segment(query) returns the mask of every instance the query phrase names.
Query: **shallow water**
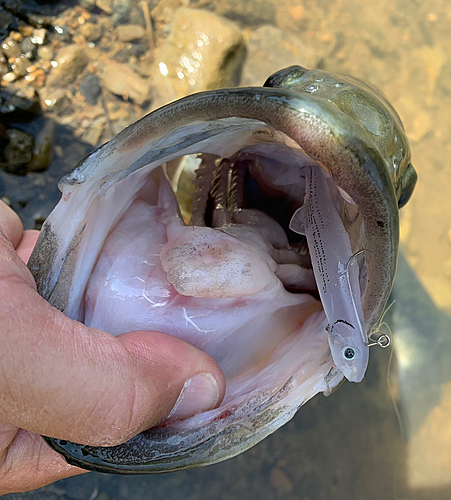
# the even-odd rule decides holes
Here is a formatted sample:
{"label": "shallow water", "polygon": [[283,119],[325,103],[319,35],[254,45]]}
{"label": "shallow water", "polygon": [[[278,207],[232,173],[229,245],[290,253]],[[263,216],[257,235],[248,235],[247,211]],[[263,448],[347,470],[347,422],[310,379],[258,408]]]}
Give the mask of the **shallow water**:
{"label": "shallow water", "polygon": [[[317,396],[298,412],[292,421],[248,452],[218,465],[166,475],[141,477],[127,477],[90,474],[61,481],[38,491],[4,498],[49,499],[229,499],[265,498],[302,499],[451,499],[451,182],[451,54],[449,48],[449,35],[451,28],[451,3],[439,0],[424,3],[406,0],[370,2],[343,0],[302,3],[298,0],[248,0],[244,13],[240,0],[227,0],[220,3],[204,1],[194,3],[232,18],[241,26],[248,45],[248,57],[242,76],[242,84],[261,84],[270,73],[295,62],[309,66],[315,65],[332,72],[348,73],[380,87],[401,116],[411,142],[413,162],[420,178],[413,198],[402,211],[401,241],[402,251],[393,297],[396,301],[385,318],[392,331],[393,349],[372,348],[368,373],[361,384],[346,383],[330,397]],[[1,175],[0,196],[7,194],[14,201],[17,190],[30,201],[20,212],[27,226],[32,226],[37,213],[46,216],[57,198],[55,181],[92,147],[74,137],[70,128],[57,128],[56,142],[64,152],[73,151],[68,161],[62,161],[66,154],[58,156],[47,173],[20,178]],[[276,26],[282,32],[258,31],[266,23]],[[134,104],[134,114],[141,111]]]}

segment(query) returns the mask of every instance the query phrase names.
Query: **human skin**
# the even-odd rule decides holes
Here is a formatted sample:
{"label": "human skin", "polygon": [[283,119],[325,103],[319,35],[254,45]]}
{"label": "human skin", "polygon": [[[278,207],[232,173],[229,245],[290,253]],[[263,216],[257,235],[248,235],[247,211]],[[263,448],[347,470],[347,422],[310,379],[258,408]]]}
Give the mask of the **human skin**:
{"label": "human skin", "polygon": [[0,494],[32,490],[60,479],[85,472],[68,464],[44,443],[40,434],[95,446],[110,446],[122,443],[138,433],[157,424],[171,414],[171,418],[181,418],[216,407],[222,400],[225,390],[225,380],[220,368],[211,357],[181,340],[160,332],[130,332],[115,337],[67,318],[38,295],[33,278],[25,264],[38,237],[38,231],[24,231],[19,216],[0,201]]}

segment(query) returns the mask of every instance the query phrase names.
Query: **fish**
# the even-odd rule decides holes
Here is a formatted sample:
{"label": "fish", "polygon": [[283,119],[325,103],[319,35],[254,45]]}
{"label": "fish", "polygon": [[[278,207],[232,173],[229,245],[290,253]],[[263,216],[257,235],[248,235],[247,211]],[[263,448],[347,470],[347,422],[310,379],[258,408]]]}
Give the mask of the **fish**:
{"label": "fish", "polygon": [[[116,335],[132,330],[157,330],[178,336],[214,357],[225,374],[227,389],[220,407],[182,420],[168,420],[115,447],[94,447],[44,436],[45,441],[71,464],[90,470],[122,474],[159,473],[211,464],[239,455],[289,421],[301,406],[318,393],[331,394],[345,379],[358,383],[364,376],[369,357],[369,347],[392,288],[396,270],[399,238],[399,209],[410,199],[418,177],[412,165],[409,143],[399,116],[378,90],[354,78],[292,66],[270,76],[262,87],[219,89],[191,95],[153,111],[89,155],[59,182],[62,198],[44,224],[28,265],[41,297],[73,319]],[[170,174],[189,164],[195,167],[189,218],[181,207],[185,193],[177,191],[177,175]]]}

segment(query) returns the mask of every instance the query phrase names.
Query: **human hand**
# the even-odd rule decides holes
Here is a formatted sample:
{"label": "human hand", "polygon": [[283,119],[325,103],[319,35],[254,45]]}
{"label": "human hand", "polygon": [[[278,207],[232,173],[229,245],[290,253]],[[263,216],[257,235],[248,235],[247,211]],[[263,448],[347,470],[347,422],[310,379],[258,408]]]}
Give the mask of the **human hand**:
{"label": "human hand", "polygon": [[37,239],[38,231],[24,231],[17,215],[0,200],[0,478],[0,494],[28,491],[60,479],[85,472],[68,464],[44,443],[40,434],[94,446],[110,446],[119,444],[163,420],[176,406],[174,417],[182,418],[217,406],[225,394],[225,380],[220,368],[211,357],[179,339],[160,332],[131,332],[115,337],[67,318],[38,295],[33,278],[25,264]]}

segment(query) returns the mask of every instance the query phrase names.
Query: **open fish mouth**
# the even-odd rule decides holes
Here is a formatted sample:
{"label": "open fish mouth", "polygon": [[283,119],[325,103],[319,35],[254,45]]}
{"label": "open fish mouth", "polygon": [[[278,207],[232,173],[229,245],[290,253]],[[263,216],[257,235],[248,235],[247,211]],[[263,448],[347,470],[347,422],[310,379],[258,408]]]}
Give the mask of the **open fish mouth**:
{"label": "open fish mouth", "polygon": [[[321,72],[310,72],[294,66],[269,78],[267,87],[213,91],[191,96],[156,111],[125,130],[87,158],[61,181],[62,200],[46,222],[29,264],[42,296],[70,317],[115,335],[132,330],[158,330],[178,336],[211,355],[223,370],[227,383],[226,395],[219,408],[182,420],[164,422],[117,447],[92,447],[46,438],[69,462],[85,468],[118,473],[160,472],[214,463],[245,451],[289,420],[301,405],[319,392],[330,393],[342,380],[361,381],[368,362],[368,338],[388,298],[396,270],[399,200],[408,198],[415,182],[407,141],[395,112],[368,89]],[[185,197],[172,189],[178,184],[172,168],[186,160],[197,167],[188,221]],[[366,107],[351,113],[335,102],[332,87],[346,97],[366,97]],[[381,133],[373,134],[376,113],[384,127]]]}

